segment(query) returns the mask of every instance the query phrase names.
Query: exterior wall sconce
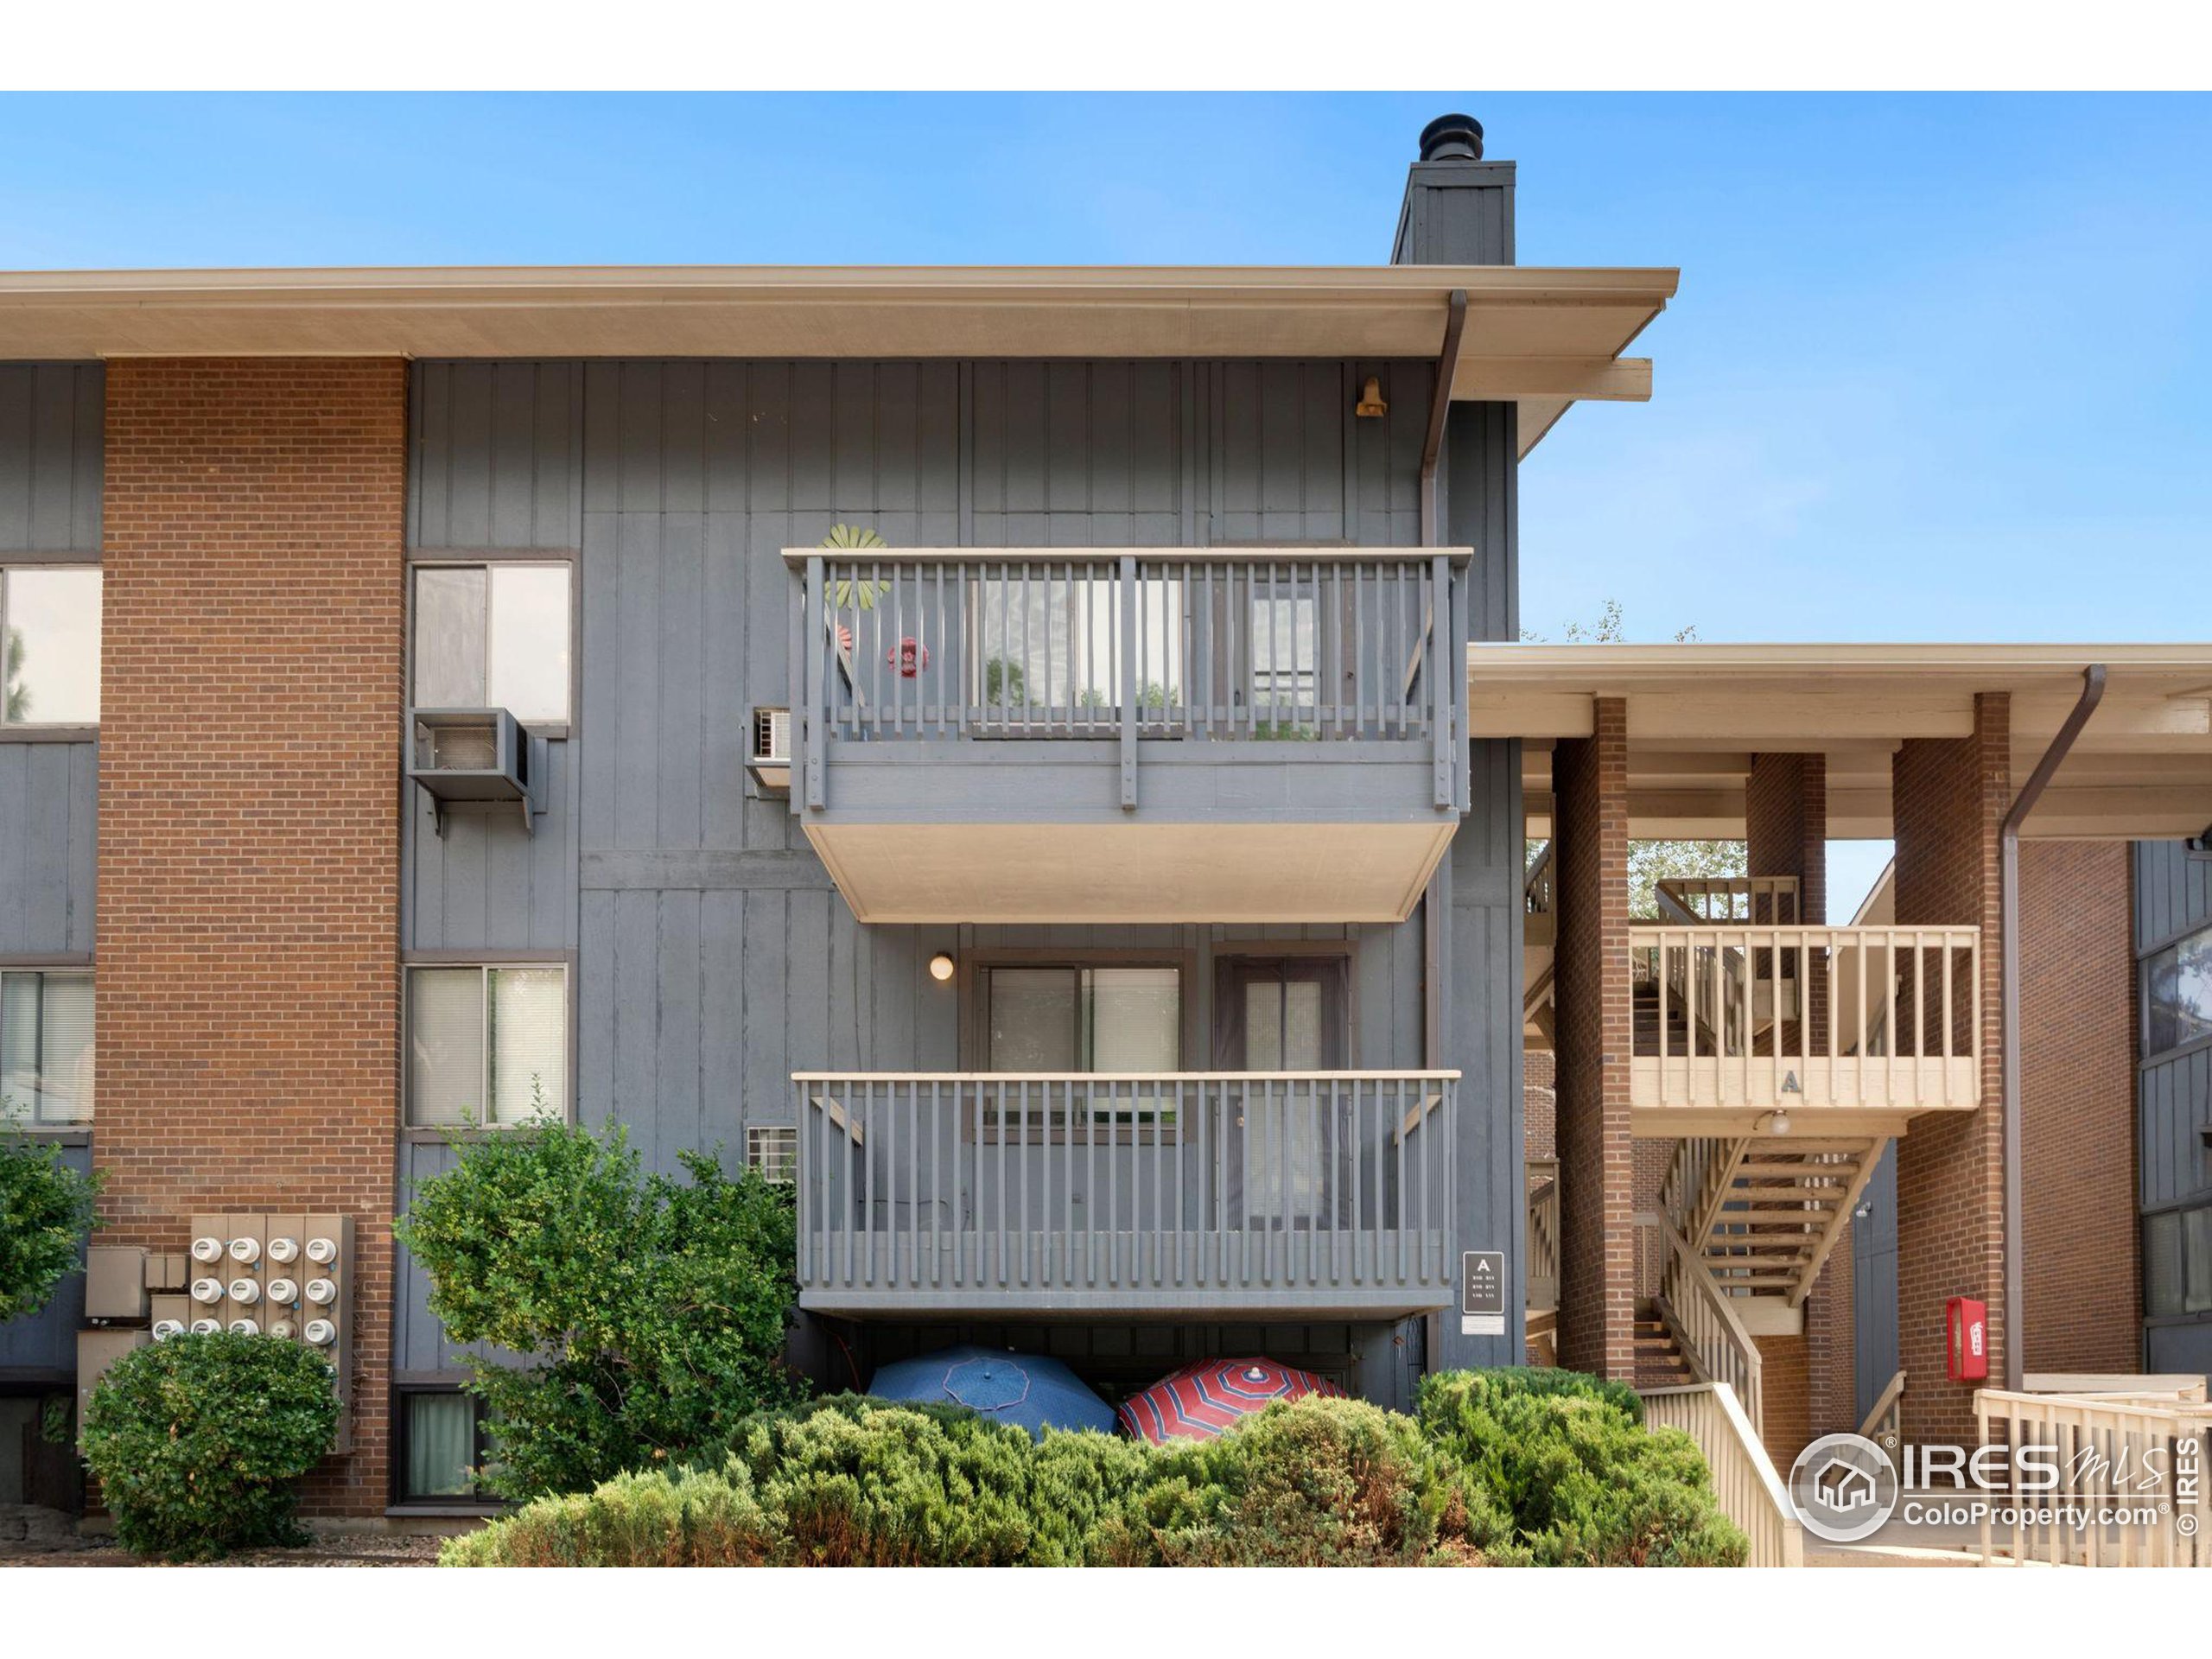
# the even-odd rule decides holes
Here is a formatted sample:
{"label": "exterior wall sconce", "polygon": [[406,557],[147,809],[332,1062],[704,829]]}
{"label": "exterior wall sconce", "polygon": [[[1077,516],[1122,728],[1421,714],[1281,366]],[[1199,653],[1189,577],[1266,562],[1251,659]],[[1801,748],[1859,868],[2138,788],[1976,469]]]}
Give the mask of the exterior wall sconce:
{"label": "exterior wall sconce", "polygon": [[1757,1127],[1774,1135],[1787,1135],[1790,1128],[1790,1119],[1787,1110],[1776,1110],[1762,1115],[1757,1122]]}
{"label": "exterior wall sconce", "polygon": [[947,953],[938,952],[931,958],[928,964],[928,970],[932,979],[940,982],[948,982],[953,978],[956,970],[954,958]]}
{"label": "exterior wall sconce", "polygon": [[1380,418],[1388,414],[1389,404],[1382,396],[1378,377],[1371,375],[1365,378],[1355,410],[1356,416],[1360,418]]}

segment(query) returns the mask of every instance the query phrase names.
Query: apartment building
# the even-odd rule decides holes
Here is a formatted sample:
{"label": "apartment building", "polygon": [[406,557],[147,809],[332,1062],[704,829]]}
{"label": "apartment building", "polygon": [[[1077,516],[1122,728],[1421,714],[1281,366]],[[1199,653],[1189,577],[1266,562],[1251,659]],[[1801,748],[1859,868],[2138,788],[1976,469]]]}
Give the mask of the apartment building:
{"label": "apartment building", "polygon": [[[1542,1357],[1657,1386],[1678,1376],[1731,1382],[1778,1459],[1894,1395],[1914,1434],[1963,1432],[1974,1384],[1945,1379],[1945,1302],[1985,1300],[1993,1374],[2212,1366],[2212,866],[2182,844],[2212,824],[2212,646],[1543,646],[1519,645],[1516,469],[1580,401],[1648,399],[1652,364],[1624,354],[1675,294],[1676,272],[1518,264],[1512,168],[1455,117],[1423,133],[1386,265],[1336,269],[717,269],[130,272],[0,276],[0,1074],[12,1121],[104,1173],[102,1247],[144,1252],[143,1300],[95,1282],[0,1332],[0,1440],[98,1353],[166,1318],[321,1327],[348,1393],[346,1446],[314,1478],[310,1510],[356,1519],[466,1511],[480,1423],[390,1217],[463,1135],[512,1134],[546,1115],[624,1126],[656,1166],[708,1147],[794,1182],[802,1224],[793,1357],[831,1386],[951,1338],[1052,1351],[1109,1389],[1208,1354],[1262,1351],[1398,1406],[1429,1370]],[[1630,839],[1744,838],[1750,875],[1657,893],[1658,921],[1630,920]],[[327,1241],[323,1301],[242,1303],[190,1259],[199,1238],[241,1239],[255,1297],[281,1240]],[[1847,925],[1825,914],[1827,841],[1894,837],[1895,879]],[[1524,1122],[1524,1064],[1555,1080]]]}

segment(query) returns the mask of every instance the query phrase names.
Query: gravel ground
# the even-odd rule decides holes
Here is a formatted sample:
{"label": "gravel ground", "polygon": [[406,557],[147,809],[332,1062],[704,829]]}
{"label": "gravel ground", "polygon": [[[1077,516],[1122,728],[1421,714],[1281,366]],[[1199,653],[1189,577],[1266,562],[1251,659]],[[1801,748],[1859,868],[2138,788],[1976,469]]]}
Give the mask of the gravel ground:
{"label": "gravel ground", "polygon": [[[434,1566],[442,1539],[436,1535],[321,1531],[311,1546],[291,1549],[264,1549],[244,1552],[213,1565],[233,1567],[421,1567]],[[0,1527],[0,1567],[164,1567],[168,1563],[140,1560],[118,1547],[109,1536],[80,1536],[64,1518],[55,1515],[51,1523]]]}

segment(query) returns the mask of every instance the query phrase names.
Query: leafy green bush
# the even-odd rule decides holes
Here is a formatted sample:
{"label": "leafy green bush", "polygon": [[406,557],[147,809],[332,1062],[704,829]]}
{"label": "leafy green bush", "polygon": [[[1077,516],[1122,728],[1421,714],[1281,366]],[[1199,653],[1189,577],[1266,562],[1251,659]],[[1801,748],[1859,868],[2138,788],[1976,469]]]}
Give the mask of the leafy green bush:
{"label": "leafy green bush", "polygon": [[130,1351],[111,1365],[92,1393],[83,1431],[86,1458],[115,1519],[118,1539],[135,1554],[182,1559],[218,1557],[237,1548],[308,1541],[296,1521],[292,1483],[331,1448],[339,1411],[330,1366],[317,1350],[277,1338],[218,1333],[180,1336]]}
{"label": "leafy green bush", "polygon": [[1529,1382],[1527,1373],[1459,1372],[1433,1376],[1423,1381],[1419,1406],[1421,1427],[1430,1440],[1456,1459],[1510,1514],[1515,1545],[1535,1565],[1645,1566],[1741,1566],[1749,1546],[1744,1535],[1719,1512],[1702,1458],[1689,1438],[1676,1429],[1647,1430],[1593,1378],[1584,1385]]}
{"label": "leafy green bush", "polygon": [[1614,1406],[1638,1425],[1644,1421],[1644,1404],[1633,1388],[1622,1381],[1563,1369],[1547,1367],[1507,1366],[1446,1374],[1465,1381],[1463,1386],[1486,1400],[1519,1395],[1560,1396],[1597,1400]]}
{"label": "leafy green bush", "polygon": [[1220,1440],[1160,1447],[1093,1433],[1048,1433],[1042,1440],[961,1411],[844,1396],[755,1419],[734,1437],[722,1465],[620,1477],[587,1496],[543,1500],[446,1548],[446,1565],[1129,1565],[1391,1564],[1475,1560],[1509,1534],[1502,1511],[1421,1439],[1413,1421],[1355,1402],[1313,1398],[1273,1408]]}
{"label": "leafy green bush", "polygon": [[1145,1487],[1094,1531],[1088,1558],[1101,1566],[1362,1566],[1474,1564],[1506,1551],[1510,1529],[1501,1510],[1451,1456],[1425,1441],[1414,1421],[1353,1400],[1309,1396],[1267,1409],[1230,1433],[1211,1440],[1176,1442],[1154,1452]]}
{"label": "leafy green bush", "polygon": [[397,1236],[432,1279],[429,1306],[455,1343],[486,1343],[523,1357],[521,1364],[473,1360],[471,1389],[486,1401],[497,1424],[498,1459],[482,1477],[489,1489],[511,1498],[587,1490],[620,1472],[676,1461],[722,1441],[754,1411],[797,1397],[798,1387],[783,1365],[785,1312],[795,1298],[795,1224],[790,1194],[747,1169],[733,1179],[707,1154],[683,1154],[688,1180],[644,1173],[620,1128],[603,1138],[581,1128],[550,1124],[461,1144],[455,1168],[419,1184]]}
{"label": "leafy green bush", "polygon": [[83,1245],[93,1224],[97,1178],[73,1170],[64,1162],[59,1148],[0,1130],[0,1322],[35,1313],[44,1306],[61,1279],[79,1267]]}

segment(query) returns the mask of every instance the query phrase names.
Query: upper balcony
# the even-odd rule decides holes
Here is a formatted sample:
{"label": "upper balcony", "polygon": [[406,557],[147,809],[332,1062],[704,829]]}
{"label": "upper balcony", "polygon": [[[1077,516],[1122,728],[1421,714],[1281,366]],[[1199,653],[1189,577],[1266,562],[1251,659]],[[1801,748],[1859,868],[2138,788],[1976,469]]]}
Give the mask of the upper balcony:
{"label": "upper balcony", "polygon": [[1634,1027],[1630,1070],[1631,1111],[1639,1133],[1655,1135],[1729,1132],[1751,1116],[1796,1112],[1806,1127],[1897,1131],[1920,1112],[1972,1109],[1980,1103],[1981,980],[1980,933],[1974,926],[1803,925],[1794,877],[1661,881],[1656,893],[1662,919],[1634,926],[1629,964]]}
{"label": "upper balcony", "polygon": [[791,806],[857,917],[867,922],[1400,921],[1410,913],[1467,807],[1465,549],[1214,549],[1197,550],[791,550],[785,555],[800,593],[793,607]]}

